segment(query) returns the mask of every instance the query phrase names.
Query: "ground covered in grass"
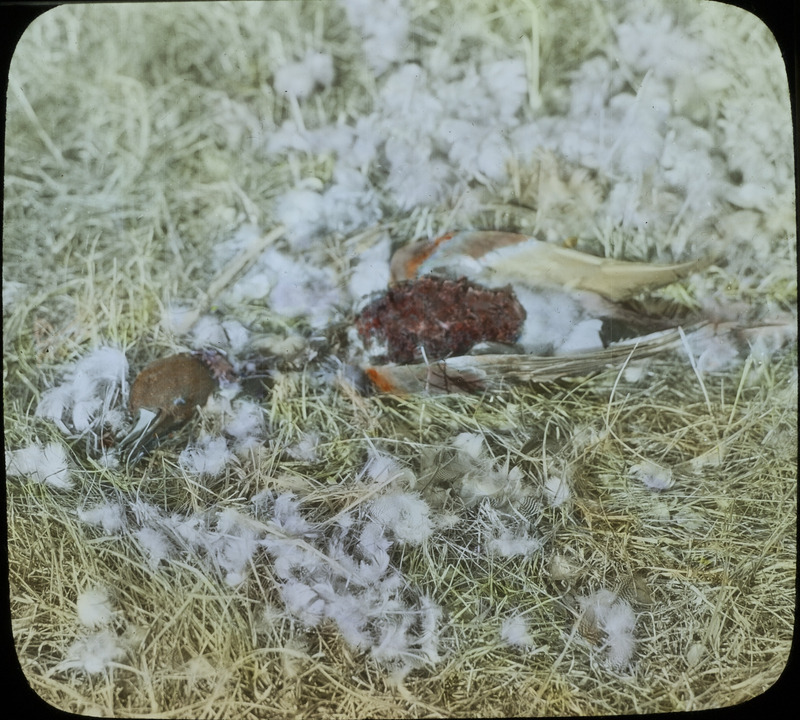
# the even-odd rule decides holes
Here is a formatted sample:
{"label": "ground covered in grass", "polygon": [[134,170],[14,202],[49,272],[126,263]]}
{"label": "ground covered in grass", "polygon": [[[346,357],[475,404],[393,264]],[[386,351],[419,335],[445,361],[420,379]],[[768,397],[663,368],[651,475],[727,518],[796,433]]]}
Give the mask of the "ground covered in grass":
{"label": "ground covered in grass", "polygon": [[[789,655],[795,608],[797,348],[785,324],[796,317],[795,208],[790,105],[780,55],[767,30],[751,16],[722,5],[691,2],[427,2],[346,0],[330,2],[62,6],[34,22],[18,46],[10,75],[6,151],[3,262],[4,412],[12,621],[16,650],[28,682],[49,703],[74,712],[136,717],[401,717],[620,714],[721,707],[756,696],[778,680]],[[662,263],[716,256],[710,268],[658,296],[707,317],[756,326],[779,318],[781,330],[684,339],[674,351],[557,382],[516,385],[471,395],[395,396],[367,392],[352,331],[353,314],[388,283],[390,254],[403,244],[458,228],[510,229],[613,258]],[[131,426],[126,401],[135,373],[160,356],[201,347],[223,350],[245,381],[224,384],[193,421],[136,465],[126,466],[115,443]]]}

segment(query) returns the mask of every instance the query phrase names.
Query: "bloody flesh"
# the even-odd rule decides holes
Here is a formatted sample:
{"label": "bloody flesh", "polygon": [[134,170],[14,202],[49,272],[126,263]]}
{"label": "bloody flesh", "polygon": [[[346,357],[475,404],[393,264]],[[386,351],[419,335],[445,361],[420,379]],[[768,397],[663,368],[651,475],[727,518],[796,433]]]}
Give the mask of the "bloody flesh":
{"label": "bloody flesh", "polygon": [[426,276],[418,280],[399,283],[364,308],[355,320],[357,331],[368,347],[373,343],[386,343],[386,362],[411,363],[424,358],[436,360],[466,353],[477,343],[486,341],[512,344],[519,336],[526,313],[510,288],[489,289],[466,279],[450,280],[432,276]]}

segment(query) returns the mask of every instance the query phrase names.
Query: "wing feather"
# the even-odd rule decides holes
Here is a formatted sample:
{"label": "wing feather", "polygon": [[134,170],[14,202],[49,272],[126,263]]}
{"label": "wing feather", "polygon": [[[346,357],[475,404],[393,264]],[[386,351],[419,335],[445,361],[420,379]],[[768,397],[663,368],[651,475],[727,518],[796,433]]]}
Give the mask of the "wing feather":
{"label": "wing feather", "polygon": [[[462,270],[475,269],[467,275],[492,286],[518,283],[532,287],[553,287],[591,291],[613,301],[627,300],[641,293],[675,282],[710,265],[712,260],[707,258],[666,265],[622,261],[599,257],[539,240],[526,235],[497,231],[462,231],[445,235],[432,241],[424,241],[398,249],[392,261],[393,280],[403,280],[452,267]],[[467,263],[458,259],[469,258]]]}

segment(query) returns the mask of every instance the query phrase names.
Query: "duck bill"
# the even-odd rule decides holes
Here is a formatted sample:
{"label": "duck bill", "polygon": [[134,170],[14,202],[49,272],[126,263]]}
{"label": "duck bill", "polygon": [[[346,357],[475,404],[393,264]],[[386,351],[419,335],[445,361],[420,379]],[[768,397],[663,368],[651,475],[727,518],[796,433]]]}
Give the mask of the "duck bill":
{"label": "duck bill", "polygon": [[144,454],[144,449],[147,444],[153,437],[158,426],[157,420],[160,414],[146,409],[140,409],[136,424],[132,430],[121,440],[119,444],[120,452],[126,455],[126,464],[135,464]]}

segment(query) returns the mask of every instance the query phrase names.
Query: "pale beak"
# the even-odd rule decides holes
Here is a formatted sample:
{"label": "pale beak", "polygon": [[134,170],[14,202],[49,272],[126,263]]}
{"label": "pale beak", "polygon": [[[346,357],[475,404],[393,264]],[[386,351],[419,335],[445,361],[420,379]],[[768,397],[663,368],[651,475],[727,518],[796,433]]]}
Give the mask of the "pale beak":
{"label": "pale beak", "polygon": [[119,448],[122,453],[127,453],[126,464],[133,464],[139,460],[144,454],[144,447],[150,440],[153,436],[158,425],[157,420],[161,413],[144,408],[140,408],[136,424],[132,430],[120,441]]}

